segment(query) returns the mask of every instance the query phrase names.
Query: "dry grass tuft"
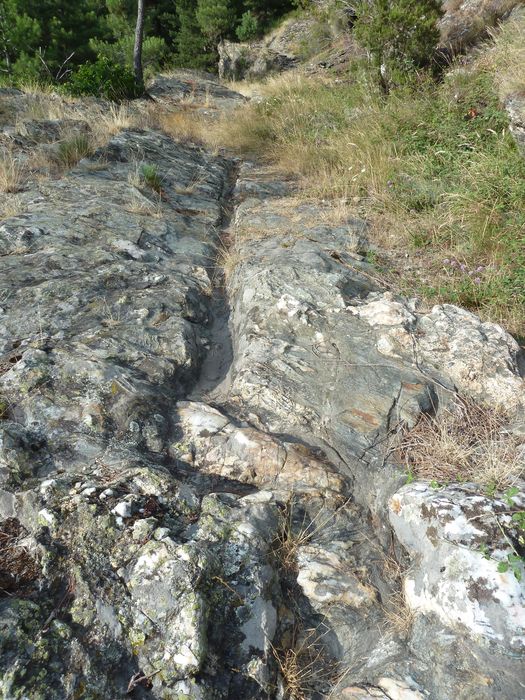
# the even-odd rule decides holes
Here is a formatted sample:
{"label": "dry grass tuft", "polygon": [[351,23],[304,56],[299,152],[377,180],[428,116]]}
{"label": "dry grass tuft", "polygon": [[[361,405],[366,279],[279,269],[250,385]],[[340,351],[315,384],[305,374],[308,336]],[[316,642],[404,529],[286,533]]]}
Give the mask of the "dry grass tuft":
{"label": "dry grass tuft", "polygon": [[97,145],[102,145],[112,136],[122,131],[138,125],[139,118],[137,114],[133,113],[129,105],[125,104],[111,105],[108,111],[101,115],[100,118],[91,123]]}
{"label": "dry grass tuft", "polygon": [[292,630],[287,644],[280,647],[272,647],[272,651],[277,663],[284,687],[285,697],[289,700],[307,700],[314,693],[324,692],[338,681],[338,664],[328,656],[323,640],[326,633],[315,629],[302,629],[297,623]]}
{"label": "dry grass tuft", "polygon": [[0,202],[0,219],[10,218],[16,216],[22,212],[24,208],[21,201],[20,197],[15,194],[7,194]]}
{"label": "dry grass tuft", "polygon": [[281,569],[286,574],[296,576],[298,569],[298,553],[300,548],[306,546],[313,538],[327,530],[337,517],[337,513],[347,505],[348,501],[344,501],[336,510],[326,510],[321,507],[313,517],[303,510],[297,501],[296,496],[292,493],[281,514],[278,535],[273,547],[273,551]]}
{"label": "dry grass tuft", "polygon": [[200,144],[204,143],[207,126],[207,123],[204,117],[198,114],[193,110],[182,107],[180,111],[168,112],[164,112],[158,115],[158,122],[160,129],[173,138],[184,143],[189,142]]}
{"label": "dry grass tuft", "polygon": [[225,239],[218,245],[217,259],[217,263],[222,270],[224,275],[225,287],[231,290],[232,278],[233,274],[240,264],[249,259],[247,252],[242,252],[239,239],[236,234],[233,236],[226,235]]}
{"label": "dry grass tuft", "polygon": [[32,592],[41,573],[38,564],[23,541],[26,533],[16,518],[8,518],[0,523],[0,596],[7,595],[26,595]]}
{"label": "dry grass tuft", "polygon": [[387,599],[382,607],[383,612],[387,623],[390,630],[394,633],[396,637],[407,638],[412,627],[415,617],[414,611],[408,605],[403,589],[401,588],[391,594]]}
{"label": "dry grass tuft", "polygon": [[469,400],[461,400],[440,412],[437,416],[424,415],[413,429],[406,431],[402,438],[400,452],[409,473],[418,478],[444,483],[455,481],[473,481],[491,489],[503,489],[515,483],[524,473],[525,459],[520,441],[506,430],[507,415],[501,410],[477,404]]}
{"label": "dry grass tuft", "polygon": [[15,193],[21,190],[26,180],[25,168],[11,151],[6,150],[0,154],[0,191],[4,193]]}

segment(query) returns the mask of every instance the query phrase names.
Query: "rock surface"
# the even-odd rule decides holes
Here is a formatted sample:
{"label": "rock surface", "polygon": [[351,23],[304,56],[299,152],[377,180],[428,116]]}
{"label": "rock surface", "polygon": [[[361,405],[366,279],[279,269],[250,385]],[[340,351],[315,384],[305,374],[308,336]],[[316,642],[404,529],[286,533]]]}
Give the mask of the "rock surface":
{"label": "rock surface", "polygon": [[[172,140],[159,132],[124,130],[61,178],[34,181],[20,193],[20,213],[0,221],[0,546],[0,676],[0,698],[45,700],[113,698],[278,699],[287,697],[291,662],[304,670],[302,696],[415,700],[513,700],[522,697],[523,623],[517,612],[525,594],[512,556],[521,536],[511,515],[524,507],[519,493],[486,496],[474,485],[433,487],[425,482],[406,483],[406,475],[389,456],[390,438],[404,426],[414,426],[423,412],[439,413],[457,392],[493,406],[503,403],[519,428],[525,400],[524,359],[519,346],[501,328],[449,305],[428,310],[385,290],[367,259],[366,223],[353,218],[341,221],[325,206],[302,203],[293,183],[254,163],[242,163]],[[172,109],[192,95],[209,96],[215,110],[234,108],[243,98],[204,78],[181,75],[159,79],[152,90],[164,109]],[[25,138],[41,138],[55,126],[27,123]],[[222,268],[216,250],[230,241]],[[21,95],[8,93],[11,111]]]}
{"label": "rock surface", "polygon": [[226,80],[260,80],[270,73],[282,72],[297,65],[297,58],[272,49],[262,42],[238,43],[223,40],[219,46],[219,62],[218,66],[220,78]]}
{"label": "rock surface", "polygon": [[442,4],[444,13],[440,23],[441,42],[443,46],[450,48],[455,52],[464,50],[473,44],[486,38],[488,29],[496,26],[498,22],[508,16],[513,9],[521,5],[521,0],[443,0]]}

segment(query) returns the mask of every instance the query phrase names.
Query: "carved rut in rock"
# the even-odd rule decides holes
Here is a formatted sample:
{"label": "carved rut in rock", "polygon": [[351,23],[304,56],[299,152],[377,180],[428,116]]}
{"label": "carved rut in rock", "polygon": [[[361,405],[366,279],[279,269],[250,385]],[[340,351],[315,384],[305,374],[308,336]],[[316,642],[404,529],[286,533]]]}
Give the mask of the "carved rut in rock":
{"label": "carved rut in rock", "polygon": [[[425,481],[403,486],[407,477],[389,457],[389,441],[402,426],[414,425],[423,412],[437,412],[458,393],[519,411],[525,396],[520,349],[503,330],[453,306],[439,306],[424,314],[413,302],[385,292],[366,256],[366,224],[360,220],[335,221],[329,206],[302,202],[292,183],[259,165],[232,161],[151,131],[126,130],[60,180],[33,182],[21,196],[21,213],[0,223],[0,354],[0,464],[0,539],[10,571],[0,603],[0,697],[37,699],[142,697],[207,699],[354,698],[461,700],[522,697],[523,635],[517,614],[524,589],[513,575],[498,573],[496,556],[506,556],[510,542],[500,533],[506,502],[482,496],[473,484],[433,490]],[[162,100],[170,106],[189,78],[162,82]],[[144,178],[144,165],[154,166],[163,185],[158,193]],[[242,100],[216,85],[218,100]]]}

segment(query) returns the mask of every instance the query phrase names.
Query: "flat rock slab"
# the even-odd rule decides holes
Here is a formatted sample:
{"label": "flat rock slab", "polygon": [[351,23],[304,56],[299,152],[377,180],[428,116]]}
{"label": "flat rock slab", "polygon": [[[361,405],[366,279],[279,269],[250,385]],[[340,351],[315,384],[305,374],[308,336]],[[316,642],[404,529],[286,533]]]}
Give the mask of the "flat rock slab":
{"label": "flat rock slab", "polygon": [[206,108],[210,110],[230,110],[236,108],[248,100],[244,96],[218,83],[214,75],[197,71],[181,70],[168,75],[157,77],[148,88],[149,94],[166,109],[176,109],[182,106],[201,108]]}
{"label": "flat rock slab", "polygon": [[[390,519],[401,544],[405,547],[413,566],[404,578],[406,615],[416,614],[409,656],[387,632],[375,639],[369,632],[371,619],[385,625],[376,609],[374,595],[359,576],[360,547],[346,547],[331,525],[325,538],[318,531],[298,552],[298,583],[312,608],[323,615],[356,679],[377,687],[366,690],[348,687],[340,697],[426,698],[424,687],[435,698],[470,697],[460,674],[476,676],[476,697],[489,700],[493,684],[509,699],[520,692],[513,677],[523,658],[520,643],[522,628],[516,613],[525,589],[513,572],[497,574],[498,562],[514,555],[510,540],[517,542],[518,532],[502,537],[498,529],[497,500],[476,496],[484,509],[484,539],[498,550],[487,560],[479,550],[480,541],[468,538],[469,495],[445,486],[437,495],[428,485],[415,484],[395,493],[404,479],[384,455],[390,438],[402,426],[415,426],[422,413],[438,413],[457,394],[504,409],[522,423],[525,395],[524,356],[515,340],[496,324],[483,322],[473,314],[450,305],[435,306],[429,313],[420,310],[416,300],[402,299],[385,290],[373,266],[366,262],[365,225],[360,221],[331,222],[324,211],[294,198],[297,194],[253,168],[241,171],[232,230],[232,270],[229,275],[233,359],[225,402],[231,412],[259,430],[297,441],[323,453],[344,479],[346,489],[371,517],[375,534],[389,539],[387,504],[391,494]],[[460,672],[455,672],[448,640],[466,651]],[[431,513],[435,499],[448,503],[447,516],[439,526]],[[489,680],[481,678],[475,655],[494,659]],[[374,577],[373,554],[368,551],[367,576],[380,591],[380,579]],[[424,663],[425,649],[436,656],[433,668]],[[366,660],[359,671],[358,646]],[[362,611],[367,610],[368,631],[363,625]],[[419,681],[407,685],[402,679],[409,676]]]}
{"label": "flat rock slab", "polygon": [[[23,196],[26,210],[0,225],[0,353],[10,355],[9,369],[0,375],[1,395],[9,402],[16,420],[52,437],[54,451],[67,450],[64,464],[71,463],[71,453],[91,457],[116,431],[136,444],[145,441],[159,453],[167,426],[162,406],[172,394],[178,394],[197,371],[202,353],[203,331],[208,321],[208,299],[211,292],[211,272],[218,225],[222,216],[221,201],[228,179],[229,163],[150,132],[124,132],[59,182],[44,182]],[[153,164],[161,185],[160,193],[149,186],[142,172]],[[71,440],[72,424],[76,438]]]}

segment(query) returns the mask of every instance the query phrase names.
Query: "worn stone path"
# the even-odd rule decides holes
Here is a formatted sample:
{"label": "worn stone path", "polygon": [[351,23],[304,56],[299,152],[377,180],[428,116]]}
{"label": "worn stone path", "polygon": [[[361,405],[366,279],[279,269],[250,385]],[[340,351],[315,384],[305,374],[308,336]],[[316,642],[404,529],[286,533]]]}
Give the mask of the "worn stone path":
{"label": "worn stone path", "polygon": [[[496,568],[513,550],[500,522],[513,529],[505,500],[483,496],[471,483],[434,489],[426,482],[406,483],[406,474],[389,459],[389,441],[402,425],[414,426],[422,412],[440,412],[457,393],[513,412],[518,432],[525,400],[524,359],[515,341],[500,328],[450,305],[426,311],[384,289],[367,257],[366,223],[356,220],[333,223],[329,207],[301,202],[292,183],[261,166],[209,153],[152,131],[126,130],[60,179],[32,182],[21,195],[22,212],[0,222],[0,564],[0,698],[47,700],[137,697],[213,699],[338,698],[408,700],[512,700],[523,697],[523,583]],[[205,96],[206,109],[231,109],[243,100],[209,80],[183,75],[157,84],[165,107],[172,109],[189,93]],[[144,166],[154,166],[161,187],[147,181]],[[292,679],[299,669],[302,689],[292,693]]]}

